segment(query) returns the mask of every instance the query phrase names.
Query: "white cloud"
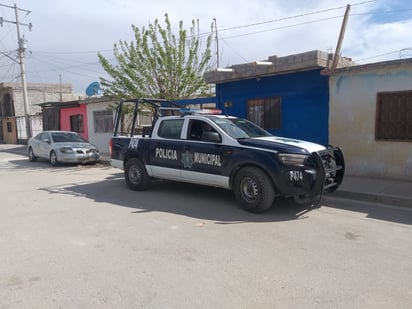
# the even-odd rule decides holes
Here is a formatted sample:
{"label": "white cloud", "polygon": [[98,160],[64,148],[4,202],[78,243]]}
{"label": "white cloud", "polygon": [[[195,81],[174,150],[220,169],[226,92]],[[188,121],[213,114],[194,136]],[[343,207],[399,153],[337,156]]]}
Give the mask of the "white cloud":
{"label": "white cloud", "polygon": [[[275,54],[281,56],[316,49],[334,51],[338,37],[347,0],[325,0],[313,1],[291,0],[257,0],[253,1],[239,0],[217,0],[201,1],[177,0],[173,1],[163,0],[142,1],[126,0],[77,0],[67,1],[41,0],[35,1],[21,0],[17,6],[33,11],[26,17],[21,11],[21,23],[33,22],[33,31],[29,32],[26,27],[22,27],[22,32],[28,41],[28,48],[33,52],[26,60],[28,82],[58,82],[60,73],[64,82],[73,83],[78,91],[85,89],[87,84],[103,74],[95,53],[77,53],[87,51],[109,50],[120,40],[131,40],[133,36],[131,25],[145,27],[156,18],[162,21],[166,12],[175,26],[181,19],[187,29],[193,19],[199,19],[202,32],[209,32],[211,24],[216,17],[218,28],[220,61],[223,66],[264,59]],[[358,5],[362,0],[352,3],[351,12],[343,44],[343,55],[355,59],[369,58],[371,62],[399,58],[397,51],[412,45],[409,34],[412,24],[412,4],[405,0],[385,0],[371,1]],[[17,49],[17,40],[14,25],[5,24],[0,30],[0,50],[6,52]],[[16,76],[15,64],[7,58],[0,58],[0,83],[9,81]],[[14,11],[0,6],[0,16],[13,20]],[[383,57],[370,58],[391,51],[396,51]],[[2,0],[4,4],[13,6],[15,2]],[[239,27],[263,22],[267,23],[248,27]],[[383,14],[369,15],[372,12],[387,12]],[[325,11],[315,14],[307,14],[315,11]],[[286,17],[298,16],[303,16],[282,20]],[[110,58],[111,52],[104,53]],[[225,30],[234,27],[238,29]]]}

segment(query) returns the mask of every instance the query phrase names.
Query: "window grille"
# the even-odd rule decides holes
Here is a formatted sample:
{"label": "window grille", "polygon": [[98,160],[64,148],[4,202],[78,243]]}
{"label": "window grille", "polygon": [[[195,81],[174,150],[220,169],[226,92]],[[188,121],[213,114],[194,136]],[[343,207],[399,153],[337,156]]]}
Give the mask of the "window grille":
{"label": "window grille", "polygon": [[113,111],[109,110],[104,110],[100,111],[95,111],[93,112],[94,122],[94,132],[97,133],[108,133],[113,132]]}
{"label": "window grille", "polygon": [[399,91],[397,92],[382,92],[377,94],[376,123],[375,135],[377,140],[386,141],[412,141],[412,91]]}
{"label": "window grille", "polygon": [[281,97],[269,97],[271,98],[257,99],[249,100],[247,104],[247,118],[259,126],[265,129],[277,129],[281,128]]}

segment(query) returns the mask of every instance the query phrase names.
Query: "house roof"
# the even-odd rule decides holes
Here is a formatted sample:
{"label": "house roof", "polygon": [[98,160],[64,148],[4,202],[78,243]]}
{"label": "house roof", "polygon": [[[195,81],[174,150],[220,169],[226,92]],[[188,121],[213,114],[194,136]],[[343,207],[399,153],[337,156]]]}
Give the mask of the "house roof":
{"label": "house roof", "polygon": [[42,108],[55,107],[71,107],[78,106],[81,104],[89,104],[107,102],[113,102],[113,99],[110,97],[93,97],[91,98],[81,99],[69,101],[62,101],[64,102],[57,101],[41,102],[43,103],[35,104],[41,106]]}
{"label": "house roof", "polygon": [[339,74],[345,72],[365,71],[381,69],[393,68],[402,67],[407,67],[412,68],[412,58],[407,58],[409,59],[404,59],[385,61],[381,62],[371,63],[360,65],[356,65],[348,67],[339,68],[335,70],[330,74],[333,75]]}
{"label": "house roof", "polygon": [[33,104],[34,105],[38,105],[43,108],[58,107],[72,107],[80,105],[78,100],[73,100],[75,101],[67,101],[63,102],[57,101],[41,102],[43,103]]}
{"label": "house roof", "polygon": [[[269,56],[267,60],[235,65],[222,69],[218,69],[206,72],[204,76],[207,83],[213,83],[217,84],[253,78],[264,77],[290,73],[318,69],[327,68],[331,65],[333,54],[317,50],[281,57]],[[340,57],[338,63],[338,67],[349,66],[355,64],[348,58]]]}
{"label": "house roof", "polygon": [[79,103],[82,104],[88,104],[101,103],[110,102],[114,102],[114,100],[112,97],[108,96],[98,96],[96,97],[88,97],[84,99],[79,100]]}

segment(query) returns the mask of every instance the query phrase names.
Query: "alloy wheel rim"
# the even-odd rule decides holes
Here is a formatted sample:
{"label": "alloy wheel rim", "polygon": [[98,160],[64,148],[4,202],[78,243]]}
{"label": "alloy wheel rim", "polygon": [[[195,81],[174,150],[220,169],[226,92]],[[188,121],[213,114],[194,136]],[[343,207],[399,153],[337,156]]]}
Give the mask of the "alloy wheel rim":
{"label": "alloy wheel rim", "polygon": [[53,152],[51,155],[51,160],[52,164],[55,164],[57,161],[57,157],[55,153]]}

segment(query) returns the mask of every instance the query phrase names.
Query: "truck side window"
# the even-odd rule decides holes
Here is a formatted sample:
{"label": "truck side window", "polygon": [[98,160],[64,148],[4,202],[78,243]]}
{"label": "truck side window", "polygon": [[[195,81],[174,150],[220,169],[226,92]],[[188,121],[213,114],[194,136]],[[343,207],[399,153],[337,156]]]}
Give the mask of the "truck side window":
{"label": "truck side window", "polygon": [[218,134],[214,128],[206,122],[205,121],[197,120],[191,120],[189,124],[189,135],[188,135],[190,140],[199,140],[204,141],[209,139],[210,138],[206,137],[208,132],[213,132],[216,134]]}
{"label": "truck side window", "polygon": [[163,120],[160,125],[159,127],[158,134],[159,137],[170,139],[180,139],[183,125],[184,119],[172,119],[168,120]]}
{"label": "truck side window", "polygon": [[189,135],[188,135],[190,140],[200,140],[202,135],[202,130],[201,121],[197,120],[190,120],[189,129]]}

